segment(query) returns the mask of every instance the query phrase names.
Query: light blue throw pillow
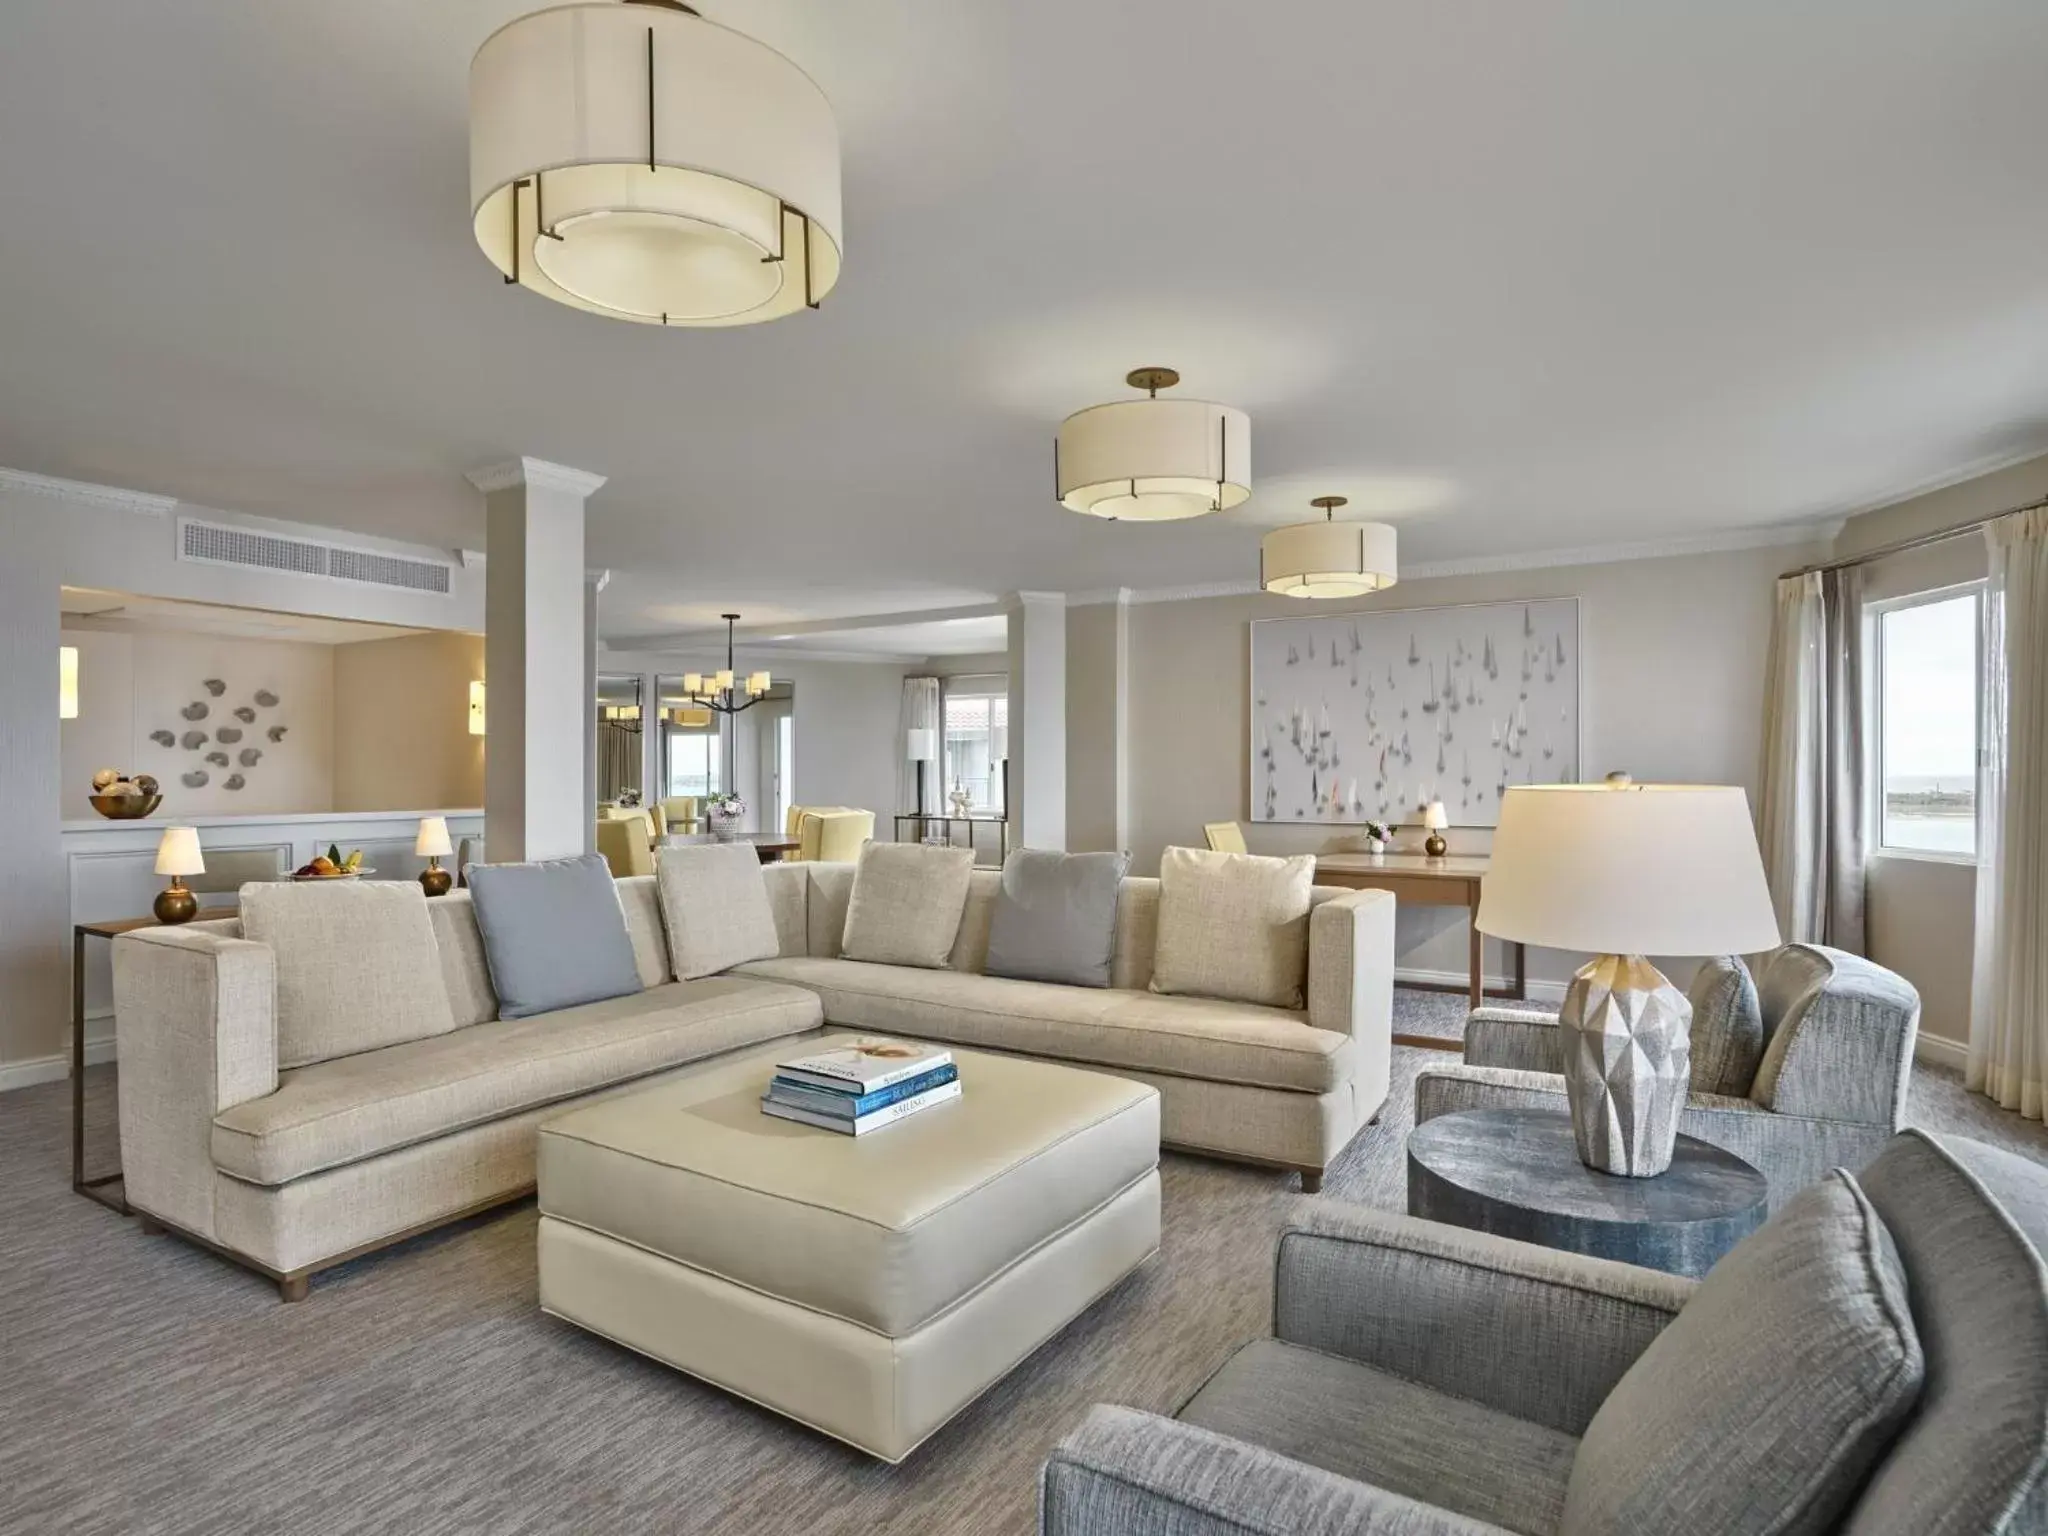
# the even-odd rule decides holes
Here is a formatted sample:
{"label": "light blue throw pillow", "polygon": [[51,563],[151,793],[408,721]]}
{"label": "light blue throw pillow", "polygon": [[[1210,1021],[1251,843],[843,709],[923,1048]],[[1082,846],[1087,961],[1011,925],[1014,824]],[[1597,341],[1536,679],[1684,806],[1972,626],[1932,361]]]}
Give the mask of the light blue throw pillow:
{"label": "light blue throw pillow", "polygon": [[525,863],[471,866],[468,873],[469,886],[501,1019],[522,1018],[642,990],[625,916],[608,865],[600,854]]}
{"label": "light blue throw pillow", "polygon": [[1128,865],[1127,855],[1118,852],[1070,853],[1018,849],[1006,858],[993,914],[985,970],[988,975],[1099,988],[1109,987],[1115,945],[1118,899]]}

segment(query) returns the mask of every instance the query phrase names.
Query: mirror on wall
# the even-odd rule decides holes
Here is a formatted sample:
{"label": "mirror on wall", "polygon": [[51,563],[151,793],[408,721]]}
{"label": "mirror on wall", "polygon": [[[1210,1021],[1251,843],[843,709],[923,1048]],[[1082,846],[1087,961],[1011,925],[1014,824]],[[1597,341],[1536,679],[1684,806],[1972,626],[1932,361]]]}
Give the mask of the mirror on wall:
{"label": "mirror on wall", "polygon": [[[689,702],[681,675],[658,677],[661,791],[664,799],[688,798],[700,801],[729,791],[737,792],[748,806],[740,828],[751,832],[783,829],[793,797],[795,729],[793,684],[777,678],[752,707],[730,717]],[[675,829],[683,807],[670,806],[669,823]]]}
{"label": "mirror on wall", "polygon": [[643,792],[643,717],[642,680],[636,675],[600,674],[597,680],[596,709],[596,756],[598,797],[601,802],[616,803],[622,794],[639,795]]}

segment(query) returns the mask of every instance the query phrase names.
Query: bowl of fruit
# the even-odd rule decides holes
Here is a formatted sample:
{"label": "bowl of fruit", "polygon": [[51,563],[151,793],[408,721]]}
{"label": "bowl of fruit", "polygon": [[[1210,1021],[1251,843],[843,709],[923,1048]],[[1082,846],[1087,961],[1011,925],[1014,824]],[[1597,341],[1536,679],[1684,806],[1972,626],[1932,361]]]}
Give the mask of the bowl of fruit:
{"label": "bowl of fruit", "polygon": [[109,819],[140,819],[148,816],[160,806],[162,800],[157,779],[147,774],[130,775],[111,769],[101,769],[92,776],[93,791],[88,801],[98,813]]}
{"label": "bowl of fruit", "polygon": [[298,881],[347,880],[375,872],[362,867],[363,853],[359,848],[344,856],[336,845],[331,844],[328,850],[294,871],[292,878]]}

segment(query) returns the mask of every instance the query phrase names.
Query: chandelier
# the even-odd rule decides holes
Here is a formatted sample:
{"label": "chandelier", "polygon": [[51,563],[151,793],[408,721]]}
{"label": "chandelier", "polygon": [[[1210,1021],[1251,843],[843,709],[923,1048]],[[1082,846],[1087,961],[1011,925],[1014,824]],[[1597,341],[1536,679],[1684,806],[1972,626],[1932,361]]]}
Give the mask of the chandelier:
{"label": "chandelier", "polygon": [[570,306],[652,325],[723,326],[758,323],[817,306],[838,280],[842,246],[839,147],[833,111],[817,85],[793,62],[757,41],[703,18],[678,0],[587,0],[532,13],[487,37],[471,63],[469,89],[473,228],[480,246],[505,279]]}
{"label": "chandelier", "polygon": [[1396,529],[1383,523],[1334,522],[1334,511],[1348,503],[1343,496],[1318,496],[1310,504],[1324,512],[1324,519],[1277,528],[1266,534],[1261,543],[1260,582],[1265,591],[1303,598],[1324,599],[1363,596],[1397,584]]}
{"label": "chandelier", "polygon": [[691,706],[727,716],[740,714],[762,700],[772,686],[772,674],[766,670],[753,672],[740,679],[734,669],[734,627],[741,616],[735,612],[721,615],[728,625],[727,666],[713,674],[685,673],[682,687]]}
{"label": "chandelier", "polygon": [[1181,376],[1172,368],[1150,367],[1131,371],[1125,382],[1148,393],[1146,399],[1106,403],[1075,413],[1062,422],[1055,443],[1056,497],[1068,509],[1111,520],[1158,521],[1189,518],[1238,506],[1250,495],[1250,422],[1245,412],[1204,400],[1159,400],[1157,391],[1177,385]]}

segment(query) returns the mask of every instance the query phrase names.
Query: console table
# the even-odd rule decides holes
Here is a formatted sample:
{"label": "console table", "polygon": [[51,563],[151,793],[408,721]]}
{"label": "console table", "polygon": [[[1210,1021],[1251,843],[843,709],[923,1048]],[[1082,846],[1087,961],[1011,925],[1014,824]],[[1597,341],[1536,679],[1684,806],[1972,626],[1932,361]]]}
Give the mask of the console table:
{"label": "console table", "polygon": [[[976,828],[994,827],[997,831],[994,865],[1001,866],[1009,850],[1009,824],[1006,818],[989,815],[960,816],[918,812],[898,814],[895,818],[895,837],[898,842],[923,842],[936,828],[949,846],[954,845],[954,827],[966,827],[965,846],[975,853],[977,863],[981,862],[982,848],[977,839]],[[915,829],[910,837],[904,836],[906,827]]]}

